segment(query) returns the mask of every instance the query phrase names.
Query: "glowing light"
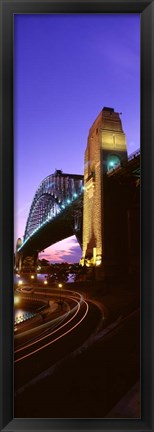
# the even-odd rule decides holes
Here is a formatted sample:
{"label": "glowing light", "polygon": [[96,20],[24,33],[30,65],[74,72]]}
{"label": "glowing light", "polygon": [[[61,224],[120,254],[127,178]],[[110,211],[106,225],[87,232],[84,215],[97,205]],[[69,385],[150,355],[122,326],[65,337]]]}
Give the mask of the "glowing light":
{"label": "glowing light", "polygon": [[96,247],[93,247],[93,262],[95,265],[96,261]]}
{"label": "glowing light", "polygon": [[96,266],[97,266],[101,265],[101,259],[96,259]]}
{"label": "glowing light", "polygon": [[34,275],[31,275],[31,279],[34,279]]}
{"label": "glowing light", "polygon": [[84,266],[84,258],[81,258],[79,264],[82,266]]}
{"label": "glowing light", "polygon": [[22,280],[19,280],[18,285],[22,285],[23,284]]}
{"label": "glowing light", "polygon": [[58,285],[59,288],[62,288],[63,285],[60,283]]}
{"label": "glowing light", "polygon": [[17,296],[14,296],[14,302],[15,306],[17,304],[19,304],[20,300],[21,299]]}
{"label": "glowing light", "polygon": [[44,282],[44,285],[47,285],[48,283],[48,281],[46,279]]}
{"label": "glowing light", "polygon": [[73,197],[76,198],[77,196],[76,192],[75,194],[74,192]]}
{"label": "glowing light", "polygon": [[108,170],[113,169],[114,169],[118,166],[120,165],[120,160],[118,156],[116,155],[111,155],[113,156],[109,156],[108,159],[107,164],[107,168]]}
{"label": "glowing light", "polygon": [[71,202],[70,199],[67,199],[67,203],[69,204]]}

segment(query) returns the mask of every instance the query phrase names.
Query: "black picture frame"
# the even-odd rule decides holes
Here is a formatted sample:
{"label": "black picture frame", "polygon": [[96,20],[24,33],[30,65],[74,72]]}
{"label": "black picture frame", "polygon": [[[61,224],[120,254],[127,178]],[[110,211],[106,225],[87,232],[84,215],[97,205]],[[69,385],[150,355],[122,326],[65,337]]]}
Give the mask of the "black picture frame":
{"label": "black picture frame", "polygon": [[[154,41],[154,0],[122,0],[76,1],[26,0],[0,0],[1,51],[0,86],[1,95],[0,100],[0,132],[1,136],[0,145],[0,270],[0,397],[0,431],[43,431],[47,430],[58,431],[67,430],[82,431],[86,430],[121,431],[154,431],[154,425],[154,365],[153,356],[154,346],[151,332],[154,328],[154,307],[152,285],[154,274],[152,266],[154,255],[154,227],[153,198],[152,194],[153,188],[153,171],[154,167],[153,158],[152,138],[154,138],[154,68]],[[13,178],[13,22],[14,14],[20,13],[140,13],[141,17],[141,174],[142,178],[141,197],[141,333],[142,342],[141,347],[141,419],[136,420],[96,419],[17,419],[13,418],[13,222],[13,197],[14,191]]]}

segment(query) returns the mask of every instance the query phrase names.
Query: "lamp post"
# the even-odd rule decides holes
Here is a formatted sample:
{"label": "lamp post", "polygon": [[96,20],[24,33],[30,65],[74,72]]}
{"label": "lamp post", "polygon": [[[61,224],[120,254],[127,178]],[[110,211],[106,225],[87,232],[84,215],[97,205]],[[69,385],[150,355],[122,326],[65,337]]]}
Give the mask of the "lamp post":
{"label": "lamp post", "polygon": [[60,283],[59,282],[58,286],[60,289],[60,303],[62,306],[61,297],[61,290],[63,285]]}
{"label": "lamp post", "polygon": [[32,285],[33,287],[34,280],[35,278],[33,274],[30,276],[30,277]]}
{"label": "lamp post", "polygon": [[46,280],[44,280],[44,285],[47,285],[48,283],[48,281]]}

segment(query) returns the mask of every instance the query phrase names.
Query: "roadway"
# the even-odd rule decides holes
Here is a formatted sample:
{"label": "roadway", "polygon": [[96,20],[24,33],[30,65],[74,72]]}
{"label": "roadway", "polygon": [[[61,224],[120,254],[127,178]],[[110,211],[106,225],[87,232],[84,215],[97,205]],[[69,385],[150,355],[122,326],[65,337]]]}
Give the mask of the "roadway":
{"label": "roadway", "polygon": [[[49,369],[34,379],[29,384],[24,386],[16,393],[15,402],[15,417],[25,417],[66,418],[99,418],[108,417],[110,411],[134,385],[139,380],[140,370],[140,357],[139,342],[140,328],[139,311],[137,310],[120,320],[117,326],[113,327],[100,338],[96,337],[93,338],[93,343],[89,343],[87,349],[77,349],[74,354],[69,355],[69,349],[65,351],[71,342],[71,348],[76,347],[78,335],[78,329],[73,332],[68,334],[65,340],[66,344],[61,343],[61,348],[56,345],[56,355],[64,359],[55,367],[49,366]],[[125,418],[139,417],[139,409],[136,405],[136,415],[127,415],[129,411],[125,405],[125,413],[122,408],[120,414],[120,418],[127,417]],[[82,326],[80,331],[84,333],[85,326]],[[90,312],[89,310],[84,322],[85,324]],[[79,332],[81,339],[86,337]],[[51,356],[50,357],[51,365],[53,364]],[[92,310],[91,317],[93,317]]]}
{"label": "roadway", "polygon": [[[33,328],[33,322],[29,329],[15,337],[14,362],[15,366],[14,371],[14,377],[15,391],[23,389],[30,382],[43,373],[49,368],[53,367],[70,353],[80,346],[95,332],[102,321],[102,311],[97,304],[94,304],[85,300],[82,295],[74,291],[61,290],[61,298],[63,309],[61,307],[55,315],[49,313],[47,319],[40,325]],[[46,298],[50,301],[58,297],[54,290],[41,290],[35,289],[34,295],[39,297],[37,298]]]}

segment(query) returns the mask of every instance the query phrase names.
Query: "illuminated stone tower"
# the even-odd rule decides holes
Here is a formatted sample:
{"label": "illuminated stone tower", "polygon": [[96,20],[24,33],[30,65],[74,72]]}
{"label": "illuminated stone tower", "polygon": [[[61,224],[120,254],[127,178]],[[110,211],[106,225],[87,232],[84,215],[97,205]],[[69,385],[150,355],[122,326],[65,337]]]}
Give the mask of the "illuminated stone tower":
{"label": "illuminated stone tower", "polygon": [[18,253],[18,249],[22,244],[22,240],[23,239],[19,238],[18,237],[16,245],[15,260],[15,267],[18,272],[18,270],[20,271],[21,262],[20,258],[20,254]]}
{"label": "illuminated stone tower", "polygon": [[120,164],[122,160],[127,158],[126,140],[119,113],[115,112],[113,108],[104,107],[94,122],[89,131],[87,146],[85,153],[84,166],[84,197],[83,220],[83,253],[81,263],[90,266],[96,266],[98,269],[97,273],[101,274],[101,278],[104,274],[105,264],[105,225],[106,221],[104,216],[105,186],[105,174],[110,170],[114,168]]}

